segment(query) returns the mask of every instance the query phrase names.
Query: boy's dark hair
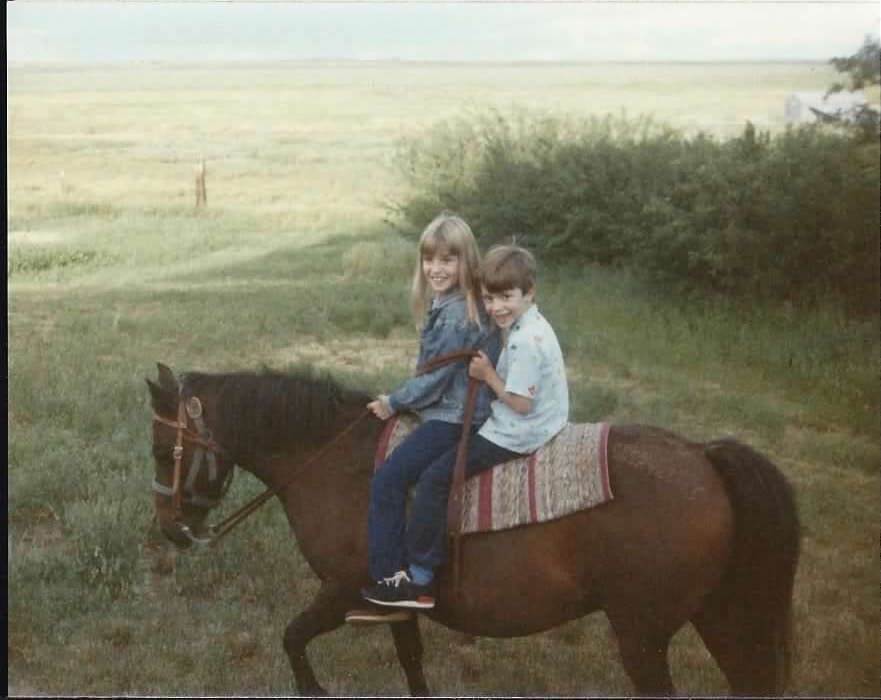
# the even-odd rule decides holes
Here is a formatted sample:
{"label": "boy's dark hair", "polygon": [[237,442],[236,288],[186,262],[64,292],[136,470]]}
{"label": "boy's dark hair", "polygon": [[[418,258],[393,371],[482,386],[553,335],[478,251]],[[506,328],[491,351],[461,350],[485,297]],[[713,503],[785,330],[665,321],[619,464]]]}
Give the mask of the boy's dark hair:
{"label": "boy's dark hair", "polygon": [[493,247],[485,256],[481,268],[481,280],[484,287],[491,293],[499,293],[513,289],[518,288],[525,294],[534,288],[536,277],[536,263],[532,254],[524,248],[512,245],[502,245]]}

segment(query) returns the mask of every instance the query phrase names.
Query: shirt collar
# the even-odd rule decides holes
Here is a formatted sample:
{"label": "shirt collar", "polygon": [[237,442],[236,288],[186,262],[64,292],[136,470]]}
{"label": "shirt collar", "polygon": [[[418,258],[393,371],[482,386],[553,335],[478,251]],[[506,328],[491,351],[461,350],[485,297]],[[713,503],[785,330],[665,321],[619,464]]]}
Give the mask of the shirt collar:
{"label": "shirt collar", "polygon": [[442,296],[432,298],[431,309],[433,311],[442,308],[457,300],[464,299],[464,293],[460,290],[457,289]]}
{"label": "shirt collar", "polygon": [[530,306],[517,320],[512,326],[512,330],[520,330],[525,325],[527,325],[537,317],[538,313],[537,304],[533,302]]}

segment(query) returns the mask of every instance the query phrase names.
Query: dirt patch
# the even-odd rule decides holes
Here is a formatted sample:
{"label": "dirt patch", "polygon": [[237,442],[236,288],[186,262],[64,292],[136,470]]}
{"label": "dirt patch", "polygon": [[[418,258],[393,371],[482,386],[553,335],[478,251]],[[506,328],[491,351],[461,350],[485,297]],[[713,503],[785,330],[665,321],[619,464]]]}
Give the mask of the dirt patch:
{"label": "dirt patch", "polygon": [[64,237],[61,233],[45,231],[13,231],[8,233],[7,239],[8,245],[17,245],[48,246],[60,243],[64,241]]}
{"label": "dirt patch", "polygon": [[9,521],[22,528],[21,541],[33,546],[50,546],[59,544],[64,538],[59,517],[54,509],[48,505],[41,505],[30,508],[18,509],[9,517]]}

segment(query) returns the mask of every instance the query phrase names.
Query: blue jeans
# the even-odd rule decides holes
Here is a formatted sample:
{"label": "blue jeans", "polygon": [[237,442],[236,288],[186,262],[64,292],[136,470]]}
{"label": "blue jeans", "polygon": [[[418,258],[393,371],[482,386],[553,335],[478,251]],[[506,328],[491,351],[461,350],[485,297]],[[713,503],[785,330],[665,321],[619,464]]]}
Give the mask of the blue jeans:
{"label": "blue jeans", "polygon": [[407,568],[408,561],[405,550],[406,507],[409,489],[420,478],[421,474],[441,456],[452,450],[454,455],[462,430],[461,424],[438,421],[426,421],[403,440],[372,477],[368,518],[368,561],[370,578],[375,581],[392,576],[395,572]]}
{"label": "blue jeans", "polygon": [[[433,569],[444,562],[446,555],[447,533],[447,506],[456,460],[457,446],[453,446],[434,461],[423,471],[416,484],[411,505],[411,513],[406,535],[408,562],[427,569]],[[503,462],[523,456],[492,443],[476,433],[476,428],[470,437],[465,468],[466,479]]]}

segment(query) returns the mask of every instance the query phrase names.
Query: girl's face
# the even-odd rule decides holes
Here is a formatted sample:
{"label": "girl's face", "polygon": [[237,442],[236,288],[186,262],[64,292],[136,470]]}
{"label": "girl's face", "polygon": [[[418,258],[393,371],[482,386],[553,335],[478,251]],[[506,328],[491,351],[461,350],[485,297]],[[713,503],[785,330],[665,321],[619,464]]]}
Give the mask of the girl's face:
{"label": "girl's face", "polygon": [[435,295],[443,295],[458,287],[460,266],[460,260],[458,255],[452,252],[445,246],[439,246],[431,253],[422,253],[422,270],[424,275]]}

